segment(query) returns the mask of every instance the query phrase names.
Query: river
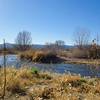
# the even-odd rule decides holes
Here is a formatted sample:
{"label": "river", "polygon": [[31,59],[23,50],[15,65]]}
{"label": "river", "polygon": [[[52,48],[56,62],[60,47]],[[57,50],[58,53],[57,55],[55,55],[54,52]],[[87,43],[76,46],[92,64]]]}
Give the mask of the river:
{"label": "river", "polygon": [[[83,64],[35,64],[32,62],[25,61],[21,61],[17,56],[18,55],[7,55],[6,58],[6,63],[8,67],[12,67],[10,66],[18,68],[25,66],[32,67],[36,67],[40,70],[45,71],[49,71],[63,74],[64,73],[79,74],[82,76],[89,76],[93,77],[97,76],[95,77],[100,77],[100,66],[95,66]],[[0,65],[3,66],[3,56],[0,56]]]}

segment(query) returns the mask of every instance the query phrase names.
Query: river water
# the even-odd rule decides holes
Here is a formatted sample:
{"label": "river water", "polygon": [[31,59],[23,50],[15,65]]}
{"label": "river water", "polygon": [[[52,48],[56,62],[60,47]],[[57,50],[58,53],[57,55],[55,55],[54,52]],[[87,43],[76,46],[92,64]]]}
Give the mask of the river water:
{"label": "river water", "polygon": [[[89,76],[93,77],[97,76],[95,77],[100,77],[100,66],[95,66],[83,64],[35,64],[31,62],[25,61],[20,61],[16,55],[7,55],[6,58],[6,62],[7,66],[12,67],[10,66],[18,68],[25,66],[28,67],[26,66],[31,67],[36,67],[40,70],[44,71],[48,71],[60,73],[67,73],[76,74],[80,74],[82,76]],[[0,56],[0,65],[3,66],[3,56]]]}

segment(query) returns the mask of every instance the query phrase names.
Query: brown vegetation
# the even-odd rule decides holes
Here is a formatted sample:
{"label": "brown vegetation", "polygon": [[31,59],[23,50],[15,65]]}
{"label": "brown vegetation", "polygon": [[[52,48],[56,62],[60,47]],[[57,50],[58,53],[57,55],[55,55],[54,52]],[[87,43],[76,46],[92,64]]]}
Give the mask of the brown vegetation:
{"label": "brown vegetation", "polygon": [[77,58],[88,58],[89,53],[88,50],[89,49],[83,48],[85,49],[74,48],[72,51],[72,57]]}
{"label": "brown vegetation", "polygon": [[[85,99],[90,100],[99,100],[100,98],[100,80],[97,78],[85,78],[75,75],[74,76],[66,74],[61,74],[46,72],[38,72],[38,74],[32,73],[31,69],[23,68],[18,69],[12,68],[7,68],[7,78],[6,95],[5,100],[41,100],[39,99],[44,100],[79,100]],[[2,96],[3,77],[3,73],[1,68],[0,73],[0,96]]]}
{"label": "brown vegetation", "polygon": [[47,52],[41,51],[25,51],[27,52],[20,53],[19,57],[21,58],[19,59],[26,60],[24,59],[29,60],[34,62],[43,63],[59,63],[63,61],[58,57],[57,56],[55,53],[48,51]]}

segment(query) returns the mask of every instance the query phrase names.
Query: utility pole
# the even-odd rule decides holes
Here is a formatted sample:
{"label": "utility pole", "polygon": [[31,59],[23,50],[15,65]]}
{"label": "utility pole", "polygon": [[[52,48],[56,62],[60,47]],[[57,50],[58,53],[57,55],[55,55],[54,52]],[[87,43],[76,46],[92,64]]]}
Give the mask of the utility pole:
{"label": "utility pole", "polygon": [[4,80],[3,93],[3,97],[2,95],[3,100],[4,100],[4,99],[6,92],[6,47],[5,40],[3,41],[4,43],[3,53],[4,55]]}
{"label": "utility pole", "polygon": [[99,36],[97,32],[97,59],[99,56],[98,52],[99,48]]}

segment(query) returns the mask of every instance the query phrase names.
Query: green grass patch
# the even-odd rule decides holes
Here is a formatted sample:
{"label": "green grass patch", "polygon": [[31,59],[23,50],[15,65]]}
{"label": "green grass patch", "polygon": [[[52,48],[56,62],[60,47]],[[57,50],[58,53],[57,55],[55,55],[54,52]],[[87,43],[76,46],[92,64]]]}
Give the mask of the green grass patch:
{"label": "green grass patch", "polygon": [[31,69],[31,73],[34,74],[35,74],[39,73],[39,69],[35,67],[32,67]]}

